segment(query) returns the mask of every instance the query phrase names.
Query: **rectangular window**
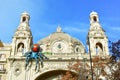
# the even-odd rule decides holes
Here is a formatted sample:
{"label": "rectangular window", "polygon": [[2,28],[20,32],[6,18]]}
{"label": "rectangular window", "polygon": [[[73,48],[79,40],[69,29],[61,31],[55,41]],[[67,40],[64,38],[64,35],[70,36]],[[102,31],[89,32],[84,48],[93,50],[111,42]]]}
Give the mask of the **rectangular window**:
{"label": "rectangular window", "polygon": [[4,65],[2,64],[0,64],[0,70],[4,70]]}
{"label": "rectangular window", "polygon": [[4,54],[0,54],[0,60],[5,60],[6,59],[6,55]]}

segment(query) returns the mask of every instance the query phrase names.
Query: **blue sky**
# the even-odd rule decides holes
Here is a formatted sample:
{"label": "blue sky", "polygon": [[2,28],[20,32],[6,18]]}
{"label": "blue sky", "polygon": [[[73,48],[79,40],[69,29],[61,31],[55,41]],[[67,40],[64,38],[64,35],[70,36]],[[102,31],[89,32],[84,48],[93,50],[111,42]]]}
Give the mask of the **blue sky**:
{"label": "blue sky", "polygon": [[30,15],[30,26],[33,36],[34,43],[47,36],[53,32],[55,32],[58,25],[60,25],[61,26],[63,31],[78,39],[84,43],[85,45],[86,41],[86,37],[90,26],[89,17],[90,12],[94,10],[94,11],[98,12],[99,16],[100,22],[103,28],[104,28],[109,39],[109,40],[113,41],[117,41],[119,39],[120,35],[120,10],[119,6],[120,4],[120,0],[0,0],[0,38],[3,42],[7,43],[11,43],[12,41],[12,37],[19,24],[20,20],[20,15],[25,11],[27,11]]}

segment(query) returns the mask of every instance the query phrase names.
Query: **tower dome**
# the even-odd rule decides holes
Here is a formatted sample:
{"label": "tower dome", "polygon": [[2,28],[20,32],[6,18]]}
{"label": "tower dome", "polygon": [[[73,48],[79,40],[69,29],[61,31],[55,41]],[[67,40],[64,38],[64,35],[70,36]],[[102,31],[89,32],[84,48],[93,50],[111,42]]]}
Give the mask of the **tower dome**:
{"label": "tower dome", "polygon": [[27,12],[23,12],[21,15],[21,23],[25,23],[23,22],[29,23],[30,17],[28,13]]}
{"label": "tower dome", "polygon": [[90,14],[90,16],[93,15],[98,15],[98,13],[94,11],[93,10]]}
{"label": "tower dome", "polygon": [[99,17],[97,12],[93,11],[90,13],[90,24],[96,23],[97,22],[98,24],[99,20]]}
{"label": "tower dome", "polygon": [[21,14],[23,15],[29,15],[28,12],[27,13],[26,11]]}

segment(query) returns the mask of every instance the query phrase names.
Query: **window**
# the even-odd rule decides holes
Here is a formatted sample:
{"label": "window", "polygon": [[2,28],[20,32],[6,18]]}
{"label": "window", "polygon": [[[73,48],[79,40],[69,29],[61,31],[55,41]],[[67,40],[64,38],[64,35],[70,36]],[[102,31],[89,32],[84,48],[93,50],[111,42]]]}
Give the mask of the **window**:
{"label": "window", "polygon": [[5,60],[6,59],[6,55],[4,54],[0,54],[0,60]]}
{"label": "window", "polygon": [[79,52],[79,48],[77,46],[76,51],[77,52]]}
{"label": "window", "polygon": [[96,16],[93,17],[94,22],[98,21],[97,20]]}
{"label": "window", "polygon": [[96,44],[96,53],[99,54],[103,53],[103,47],[101,43],[99,42],[97,43]]}
{"label": "window", "polygon": [[19,43],[18,46],[17,52],[18,51],[19,52],[23,52],[24,48],[24,44],[23,43]]}
{"label": "window", "polygon": [[23,20],[21,21],[25,22],[26,21],[26,17],[23,17]]}
{"label": "window", "polygon": [[61,44],[58,44],[58,48],[61,49]]}
{"label": "window", "polygon": [[75,49],[75,53],[81,53],[80,46],[76,46]]}
{"label": "window", "polygon": [[0,70],[4,70],[4,65],[2,64],[0,64]]}

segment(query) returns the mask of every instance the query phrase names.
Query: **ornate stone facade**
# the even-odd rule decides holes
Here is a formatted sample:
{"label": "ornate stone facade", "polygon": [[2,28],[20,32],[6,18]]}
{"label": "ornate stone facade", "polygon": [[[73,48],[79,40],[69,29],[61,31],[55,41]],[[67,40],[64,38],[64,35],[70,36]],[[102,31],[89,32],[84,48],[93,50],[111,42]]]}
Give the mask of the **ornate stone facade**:
{"label": "ornate stone facade", "polygon": [[[109,56],[108,47],[108,39],[105,33],[105,32],[99,22],[99,18],[97,13],[95,12],[91,12],[90,15],[90,29],[87,36],[87,43],[89,47],[89,52],[87,52],[86,51],[85,47],[80,40],[78,40],[74,38],[68,34],[62,31],[62,29],[59,25],[57,28],[56,32],[52,33],[47,37],[40,40],[38,43],[43,50],[43,53],[50,59],[44,61],[44,66],[42,69],[40,66],[40,71],[36,73],[34,69],[35,65],[35,64],[34,60],[31,64],[33,65],[31,66],[29,66],[29,70],[25,70],[25,57],[23,56],[25,52],[29,51],[31,46],[33,43],[33,38],[32,33],[30,29],[29,23],[30,17],[28,13],[24,12],[21,16],[20,23],[15,33],[12,38],[12,43],[10,44],[4,44],[3,42],[3,46],[0,46],[0,55],[5,56],[4,57],[4,59],[1,59],[2,57],[0,56],[0,80],[56,80],[57,77],[55,77],[61,74],[61,73],[67,70],[68,70],[67,66],[70,61],[72,62],[76,62],[76,60],[83,60],[85,57],[87,60],[88,65],[89,64],[89,59],[90,61],[89,54],[90,51],[93,57],[97,55],[107,58]],[[0,44],[2,44],[1,41]]]}
{"label": "ornate stone facade", "polygon": [[39,41],[38,40],[38,45],[39,43],[42,48],[43,48],[43,52],[50,52],[52,54],[56,54],[61,53],[65,54],[66,53],[71,54],[69,53],[80,54],[84,54],[85,52],[85,48],[82,43],[78,40],[72,37],[68,34],[62,31],[61,27],[59,25],[57,28],[57,31],[51,34],[47,37]]}
{"label": "ornate stone facade", "polygon": [[89,43],[91,54],[92,52],[92,55],[98,54],[99,55],[109,55],[108,48],[108,39],[105,33],[105,30],[104,30],[99,22],[99,18],[97,13],[95,12],[91,12],[90,15],[90,29],[88,33],[87,40],[88,45]]}

